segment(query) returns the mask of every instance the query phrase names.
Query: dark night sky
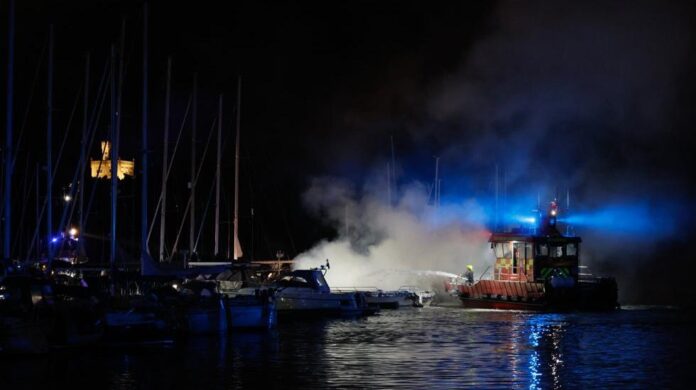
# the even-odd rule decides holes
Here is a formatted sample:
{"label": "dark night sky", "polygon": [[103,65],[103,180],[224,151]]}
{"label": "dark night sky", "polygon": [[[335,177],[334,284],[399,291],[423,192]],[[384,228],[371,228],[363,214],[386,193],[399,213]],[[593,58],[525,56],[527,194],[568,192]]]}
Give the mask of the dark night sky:
{"label": "dark night sky", "polygon": [[[217,93],[225,93],[226,132],[231,136],[236,78],[243,75],[242,120],[242,219],[247,224],[251,204],[256,210],[257,257],[271,256],[278,247],[293,255],[307,249],[320,238],[335,235],[335,229],[315,219],[303,202],[303,194],[315,177],[331,176],[350,180],[366,192],[389,158],[389,137],[394,136],[400,184],[432,181],[433,155],[441,156],[444,200],[467,198],[490,199],[492,174],[497,163],[506,173],[510,203],[530,201],[539,191],[547,198],[557,189],[571,188],[580,208],[595,209],[609,203],[639,204],[649,208],[648,217],[669,226],[641,232],[626,244],[642,243],[629,251],[644,268],[656,255],[670,257],[684,249],[694,230],[687,222],[694,213],[694,185],[689,168],[694,165],[693,125],[696,99],[694,41],[694,5],[687,3],[636,2],[556,3],[461,2],[447,3],[388,1],[370,2],[291,2],[281,5],[255,1],[177,5],[170,2],[153,2],[150,7],[151,89],[151,173],[155,189],[160,181],[165,63],[167,54],[173,56],[173,134],[178,128],[189,95],[193,71],[200,75],[199,132],[207,132],[215,114]],[[126,68],[122,157],[139,159],[142,3],[133,1],[24,1],[17,1],[16,119],[20,122],[50,21],[56,28],[56,127],[61,135],[83,76],[83,52],[92,52],[94,73],[101,72],[110,43],[118,41],[121,16],[126,18]],[[43,139],[45,65],[44,61],[26,129],[33,141]],[[189,142],[175,165],[184,172],[173,179],[174,204],[184,202]],[[226,146],[226,188],[232,188],[233,139]],[[19,148],[33,159],[44,154],[42,140]],[[70,180],[72,167],[59,172],[57,182]],[[6,30],[3,23],[2,53],[6,53]],[[587,234],[601,241],[602,231]],[[667,270],[659,282],[669,283]],[[7,21],[4,1],[2,20]]]}

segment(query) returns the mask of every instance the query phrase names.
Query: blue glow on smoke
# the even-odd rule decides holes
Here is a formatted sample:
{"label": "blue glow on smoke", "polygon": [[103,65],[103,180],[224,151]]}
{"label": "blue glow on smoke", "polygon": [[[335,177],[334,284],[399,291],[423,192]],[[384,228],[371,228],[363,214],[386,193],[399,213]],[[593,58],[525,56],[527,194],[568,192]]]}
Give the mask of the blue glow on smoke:
{"label": "blue glow on smoke", "polygon": [[640,203],[630,204],[610,204],[591,211],[582,211],[563,216],[558,221],[580,227],[585,227],[596,230],[606,231],[610,233],[636,235],[648,235],[659,237],[675,234],[681,216],[675,205],[652,205]]}

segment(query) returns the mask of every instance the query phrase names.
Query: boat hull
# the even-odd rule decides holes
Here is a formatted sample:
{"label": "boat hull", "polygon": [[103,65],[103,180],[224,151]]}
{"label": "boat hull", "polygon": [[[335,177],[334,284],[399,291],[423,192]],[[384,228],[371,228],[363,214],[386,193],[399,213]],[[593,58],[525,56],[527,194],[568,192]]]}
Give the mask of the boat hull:
{"label": "boat hull", "polygon": [[465,285],[459,286],[458,293],[463,306],[469,308],[475,308],[509,310],[554,311],[583,310],[612,310],[618,308],[616,281],[610,278],[602,278],[594,280],[577,282],[570,286],[555,287],[549,283],[513,281],[482,280],[471,286]]}
{"label": "boat hull", "polygon": [[338,316],[359,316],[369,314],[373,314],[377,309],[371,308],[365,300],[365,296],[361,293],[332,293],[318,292],[310,289],[294,288],[289,288],[276,294],[278,315],[282,317]]}
{"label": "boat hull", "polygon": [[218,299],[215,304],[195,306],[189,307],[184,310],[184,326],[183,333],[195,335],[225,333],[228,329],[228,319],[226,313],[226,309],[222,301]]}
{"label": "boat hull", "polygon": [[245,302],[238,299],[230,299],[226,304],[226,308],[229,321],[229,327],[235,329],[271,329],[277,325],[277,316],[276,305],[274,301],[266,302],[259,302],[258,300],[250,302]]}

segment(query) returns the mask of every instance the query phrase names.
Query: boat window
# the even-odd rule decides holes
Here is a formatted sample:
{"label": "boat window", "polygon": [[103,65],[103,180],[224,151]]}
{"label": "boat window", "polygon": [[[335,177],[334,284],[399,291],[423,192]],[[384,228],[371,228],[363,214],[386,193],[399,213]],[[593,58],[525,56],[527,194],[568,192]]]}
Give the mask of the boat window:
{"label": "boat window", "polygon": [[533,259],[533,254],[532,243],[525,243],[525,258],[526,260]]}
{"label": "boat window", "polygon": [[563,256],[563,246],[553,246],[551,247],[550,256],[554,258],[559,258]]}
{"label": "boat window", "polygon": [[538,244],[537,247],[537,255],[542,256],[548,256],[548,245],[546,244]]}
{"label": "boat window", "polygon": [[494,247],[495,251],[495,257],[498,258],[502,258],[503,256],[503,243],[496,243]]}
{"label": "boat window", "polygon": [[291,282],[308,284],[307,280],[301,277],[297,276],[287,276],[281,279],[283,281]]}
{"label": "boat window", "polygon": [[513,244],[511,243],[504,243],[503,246],[503,257],[507,259],[511,259],[512,257],[512,248]]}
{"label": "boat window", "polygon": [[577,249],[576,244],[572,243],[569,243],[566,248],[567,254],[569,256],[576,256],[577,254]]}

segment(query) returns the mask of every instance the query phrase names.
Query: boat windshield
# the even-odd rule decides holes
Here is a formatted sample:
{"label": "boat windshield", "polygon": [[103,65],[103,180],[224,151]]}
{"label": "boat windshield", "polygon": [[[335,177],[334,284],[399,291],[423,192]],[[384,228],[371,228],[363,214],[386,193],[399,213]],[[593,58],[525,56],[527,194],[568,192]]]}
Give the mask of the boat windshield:
{"label": "boat windshield", "polygon": [[567,246],[566,250],[568,256],[577,256],[577,248],[576,244],[572,243],[569,243]]}
{"label": "boat windshield", "polygon": [[563,257],[563,246],[561,245],[552,245],[550,249],[550,257],[554,258],[558,258]]}
{"label": "boat windshield", "polygon": [[279,280],[278,284],[283,287],[311,287],[310,283],[304,278],[299,276],[292,275],[288,275]]}

